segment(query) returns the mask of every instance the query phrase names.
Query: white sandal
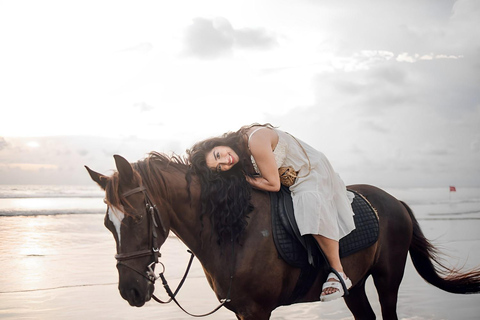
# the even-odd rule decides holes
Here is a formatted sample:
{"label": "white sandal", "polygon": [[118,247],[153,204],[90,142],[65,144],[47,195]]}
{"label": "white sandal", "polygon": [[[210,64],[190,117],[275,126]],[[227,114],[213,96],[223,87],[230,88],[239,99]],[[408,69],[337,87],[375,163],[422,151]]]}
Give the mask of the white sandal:
{"label": "white sandal", "polygon": [[[331,301],[344,296],[345,292],[341,281],[335,273],[331,272],[327,278],[327,282],[324,283],[322,287],[322,294],[320,296],[320,301],[325,302]],[[351,280],[342,272],[337,273],[341,276],[347,290],[351,288],[352,284]],[[335,292],[328,294],[323,293],[326,288],[338,289]],[[335,279],[335,281],[328,281],[328,279]]]}

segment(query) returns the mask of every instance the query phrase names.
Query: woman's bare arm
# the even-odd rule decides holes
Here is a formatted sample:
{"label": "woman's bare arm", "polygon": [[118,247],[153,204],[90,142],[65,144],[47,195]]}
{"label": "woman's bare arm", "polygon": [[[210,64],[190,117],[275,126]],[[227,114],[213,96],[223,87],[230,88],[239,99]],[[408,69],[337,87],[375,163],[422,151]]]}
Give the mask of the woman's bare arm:
{"label": "woman's bare arm", "polygon": [[277,165],[275,159],[275,157],[272,150],[278,142],[278,135],[273,129],[265,128],[255,133],[251,138],[249,144],[250,151],[254,158],[261,175],[260,177],[246,177],[247,181],[255,188],[267,191],[278,191],[280,188],[280,182]]}

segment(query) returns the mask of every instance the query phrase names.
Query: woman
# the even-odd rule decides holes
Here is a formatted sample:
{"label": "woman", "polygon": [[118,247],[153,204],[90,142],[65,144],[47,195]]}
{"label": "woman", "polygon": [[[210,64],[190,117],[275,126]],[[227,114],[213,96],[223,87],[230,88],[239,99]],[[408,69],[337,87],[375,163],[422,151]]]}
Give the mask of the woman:
{"label": "woman", "polygon": [[[290,187],[296,220],[302,235],[312,234],[319,244],[332,268],[340,274],[347,288],[351,287],[351,280],[344,274],[339,255],[339,240],[355,229],[351,204],[352,194],[346,190],[345,184],[334,171],[328,160],[322,153],[287,133],[277,129],[269,124],[263,125],[256,124],[245,126],[236,132],[224,134],[222,137],[205,140],[196,144],[188,151],[189,159],[193,169],[203,180],[204,185],[210,183],[221,175],[229,174],[226,180],[243,180],[256,189],[275,192],[280,189],[279,167],[292,166],[298,174],[294,184]],[[330,273],[322,288],[321,301],[330,301],[343,296],[344,291],[339,279],[334,273]],[[206,187],[205,198],[210,194],[215,194],[226,187],[218,187],[214,189]],[[245,179],[238,179],[239,175]]]}

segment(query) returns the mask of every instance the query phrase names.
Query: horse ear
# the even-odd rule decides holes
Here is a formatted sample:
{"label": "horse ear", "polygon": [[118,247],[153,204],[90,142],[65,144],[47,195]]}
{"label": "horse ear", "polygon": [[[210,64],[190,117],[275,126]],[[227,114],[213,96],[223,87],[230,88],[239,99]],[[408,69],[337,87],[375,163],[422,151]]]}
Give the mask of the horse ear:
{"label": "horse ear", "polygon": [[89,174],[93,181],[94,181],[104,190],[106,189],[106,185],[108,180],[108,177],[96,172],[92,170],[87,166],[85,166]]}
{"label": "horse ear", "polygon": [[133,179],[133,169],[129,162],[126,159],[119,155],[114,155],[114,157],[117,169],[119,173],[120,180],[124,182],[125,183],[130,183]]}

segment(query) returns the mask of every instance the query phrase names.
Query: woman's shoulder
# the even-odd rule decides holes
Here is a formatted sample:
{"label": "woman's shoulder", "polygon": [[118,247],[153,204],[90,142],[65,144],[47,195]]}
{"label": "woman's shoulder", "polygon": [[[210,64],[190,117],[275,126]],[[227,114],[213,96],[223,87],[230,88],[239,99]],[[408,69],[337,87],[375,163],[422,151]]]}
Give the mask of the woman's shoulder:
{"label": "woman's shoulder", "polygon": [[245,133],[247,137],[247,145],[249,149],[252,143],[254,146],[256,143],[263,144],[267,142],[273,146],[278,142],[278,135],[275,128],[266,126],[251,126]]}
{"label": "woman's shoulder", "polygon": [[264,125],[256,124],[254,125],[246,126],[242,128],[243,133],[249,137],[252,136],[258,132],[260,132],[263,134],[274,134],[277,130],[276,128],[270,125]]}

